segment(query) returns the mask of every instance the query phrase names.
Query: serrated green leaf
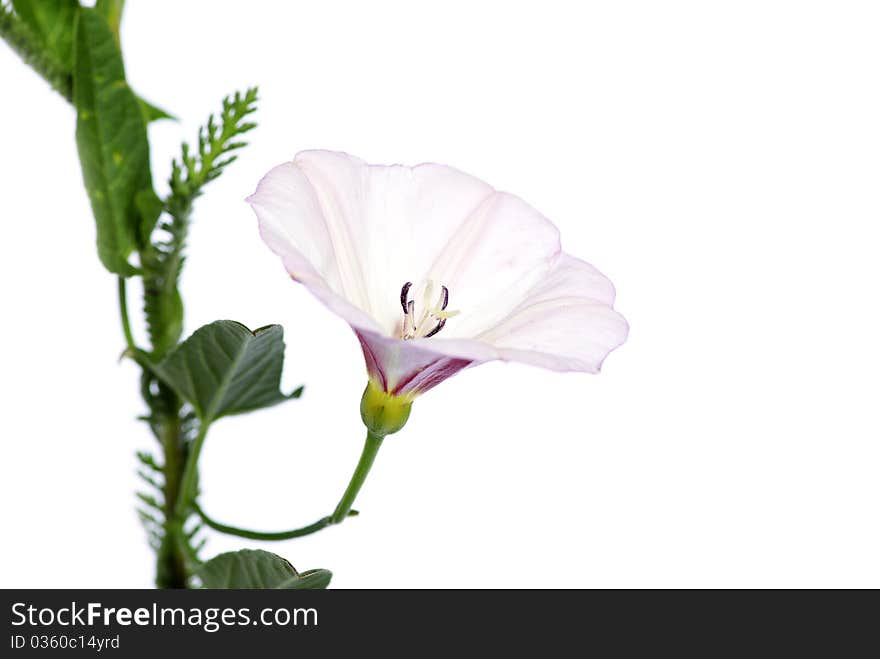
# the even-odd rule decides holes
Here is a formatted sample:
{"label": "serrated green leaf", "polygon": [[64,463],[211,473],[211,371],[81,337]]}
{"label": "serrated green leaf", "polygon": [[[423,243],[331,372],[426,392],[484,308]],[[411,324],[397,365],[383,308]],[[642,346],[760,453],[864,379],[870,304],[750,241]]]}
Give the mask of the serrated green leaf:
{"label": "serrated green leaf", "polygon": [[202,327],[181,344],[154,368],[156,374],[191,404],[203,423],[209,423],[223,416],[246,412],[274,405],[299,395],[301,388],[290,395],[284,395],[279,389],[284,357],[283,329],[278,325],[272,325],[252,331],[236,321],[221,320]]}
{"label": "serrated green leaf", "polygon": [[152,187],[146,126],[138,100],[126,83],[120,51],[104,18],[94,10],[83,8],[79,13],[74,44],[74,103],[77,110],[77,145],[82,166],[84,183],[90,199],[97,226],[97,241],[99,257],[109,271],[127,276],[135,273],[127,258],[141,243],[141,216],[136,203],[137,194]]}
{"label": "serrated green leaf", "polygon": [[193,200],[198,196],[205,185],[219,176],[226,167],[234,161],[236,156],[229,156],[230,152],[243,148],[247,142],[237,139],[257,126],[244,120],[255,112],[258,98],[258,90],[255,86],[244,93],[238,92],[223,99],[219,120],[214,115],[210,115],[206,124],[199,130],[197,146],[193,150],[187,142],[182,143],[180,160],[172,160],[172,174],[169,182],[172,194],[168,200],[168,208],[173,217],[188,217]]}
{"label": "serrated green leaf", "polygon": [[17,14],[28,26],[61,67],[69,74],[73,67],[73,42],[76,17],[79,6],[77,0],[13,0],[12,4]]}
{"label": "serrated green leaf", "polygon": [[333,575],[327,570],[311,570],[301,574],[285,559],[273,553],[261,550],[245,550],[221,554],[206,562],[199,568],[198,573],[204,588],[211,589],[326,589]]}
{"label": "serrated green leaf", "polygon": [[164,509],[161,503],[158,502],[155,497],[146,493],[142,492],[136,492],[136,496],[144,503],[148,506],[152,508],[160,513],[163,513]]}

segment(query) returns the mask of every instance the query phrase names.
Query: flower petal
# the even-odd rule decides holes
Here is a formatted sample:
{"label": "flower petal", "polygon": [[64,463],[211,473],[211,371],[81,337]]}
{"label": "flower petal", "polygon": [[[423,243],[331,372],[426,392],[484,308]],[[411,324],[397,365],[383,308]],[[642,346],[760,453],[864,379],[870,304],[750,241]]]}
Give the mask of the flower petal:
{"label": "flower petal", "polygon": [[[526,203],[458,170],[437,164],[374,166],[346,154],[326,151],[309,151],[298,154],[294,162],[275,167],[261,182],[249,200],[258,215],[264,240],[282,257],[289,272],[337,311],[341,305],[326,298],[331,292],[362,312],[343,316],[362,327],[379,328],[388,336],[399,336],[402,319],[398,296],[402,285],[410,280],[418,286],[430,279],[450,289],[451,307],[461,312],[444,330],[444,336],[471,336],[501,320],[548,269],[560,246],[556,228]],[[373,319],[364,323],[363,313]]]}
{"label": "flower petal", "polygon": [[624,318],[612,308],[615,296],[614,288],[610,281],[590,264],[563,253],[548,276],[533,288],[517,308],[506,319],[477,338],[496,347],[502,359],[524,362],[550,369],[598,372],[604,359],[611,351],[625,342],[628,334],[628,326]]}
{"label": "flower petal", "polygon": [[546,276],[560,251],[560,240],[557,228],[527,203],[511,194],[496,192],[481,205],[480,209],[458,228],[431,266],[427,277],[447,286],[450,292],[450,307],[460,312],[443,330],[443,338],[472,338],[500,322],[521,302],[524,296]]}
{"label": "flower petal", "polygon": [[[610,281],[590,265],[560,251],[557,228],[516,196],[498,192],[478,179],[443,165],[373,166],[346,154],[311,150],[268,172],[249,201],[257,214],[263,239],[282,259],[289,274],[306,285],[324,304],[352,325],[362,345],[370,376],[390,393],[415,396],[470,365],[495,359],[519,361],[556,370],[598,371],[608,353],[627,339],[627,322],[612,308],[615,293]],[[449,310],[459,311],[436,337],[399,340],[402,324],[400,287],[413,281],[413,296],[429,281],[449,287]],[[418,299],[417,306],[432,302]]]}
{"label": "flower petal", "polygon": [[370,374],[387,392],[418,395],[468,366],[492,360],[515,361],[559,371],[598,372],[606,356],[626,340],[628,329],[625,319],[612,308],[615,292],[612,283],[591,265],[562,252],[546,277],[541,280],[505,319],[475,339],[448,339],[436,337],[404,341],[389,338],[372,332],[358,331]]}
{"label": "flower petal", "polygon": [[471,359],[440,354],[430,349],[431,345],[424,347],[415,345],[411,342],[390,338],[373,332],[355,330],[363,350],[369,376],[386,392],[396,395],[414,397],[421,394],[474,363]]}
{"label": "flower petal", "polygon": [[559,371],[598,372],[606,356],[626,340],[629,329],[625,319],[612,308],[615,295],[613,284],[591,265],[565,253],[560,253],[548,274],[525,295],[507,317],[473,339],[453,339],[436,337],[407,341],[407,346],[433,352],[438,359],[442,356],[470,360],[475,363],[495,360],[516,361]]}
{"label": "flower petal", "polygon": [[312,187],[302,172],[292,163],[286,163],[272,169],[260,182],[256,192],[247,199],[257,214],[261,236],[273,252],[280,256],[287,271],[293,278],[303,283],[329,308],[352,324],[371,330],[379,330],[374,320],[359,306],[340,294],[344,287],[338,259],[321,209]]}

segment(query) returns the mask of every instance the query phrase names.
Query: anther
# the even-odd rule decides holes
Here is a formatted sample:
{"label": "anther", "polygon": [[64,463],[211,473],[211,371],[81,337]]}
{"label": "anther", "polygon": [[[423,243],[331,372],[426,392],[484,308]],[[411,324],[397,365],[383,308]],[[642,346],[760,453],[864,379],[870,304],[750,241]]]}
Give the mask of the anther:
{"label": "anther", "polygon": [[434,290],[434,283],[429,279],[419,294],[420,304],[420,315],[416,317],[415,300],[408,299],[413,282],[406,282],[400,292],[400,302],[404,315],[401,337],[405,340],[420,338],[429,338],[439,333],[444,327],[448,318],[457,315],[459,311],[446,311],[449,301],[449,289],[441,284],[441,294],[432,307],[430,303]]}
{"label": "anther", "polygon": [[437,324],[430,332],[426,334],[424,338],[428,338],[435,335],[442,330],[446,322],[446,318],[441,318]]}
{"label": "anther", "polygon": [[404,314],[408,313],[407,303],[407,299],[409,290],[412,285],[412,282],[406,282],[401,289],[400,298],[401,305],[403,309]]}

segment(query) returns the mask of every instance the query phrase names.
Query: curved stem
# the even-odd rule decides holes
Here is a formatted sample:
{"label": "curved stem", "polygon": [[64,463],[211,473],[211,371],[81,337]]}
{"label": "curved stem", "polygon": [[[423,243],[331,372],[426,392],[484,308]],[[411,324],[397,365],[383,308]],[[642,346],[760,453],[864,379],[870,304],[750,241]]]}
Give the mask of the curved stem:
{"label": "curved stem", "polygon": [[122,327],[127,346],[132,353],[135,353],[136,348],[132,333],[128,310],[127,300],[126,283],[125,278],[120,276],[118,279],[118,293],[119,305]]}
{"label": "curved stem", "polygon": [[177,516],[182,518],[188,505],[199,516],[206,526],[221,533],[261,541],[277,541],[297,538],[317,532],[331,525],[340,523],[347,517],[359,514],[351,508],[374,462],[384,437],[368,431],[366,442],[357,466],[346,490],[332,515],[322,518],[310,525],[288,531],[272,532],[255,531],[227,525],[213,519],[204,512],[195,500],[195,467],[207,430],[207,426],[199,434],[193,444],[188,458],[177,509]]}
{"label": "curved stem", "polygon": [[180,487],[177,503],[175,507],[175,517],[179,520],[185,519],[188,509],[192,507],[196,494],[198,475],[198,461],[210,424],[202,420],[198,434],[189,447]]}
{"label": "curved stem", "polygon": [[193,509],[207,526],[219,532],[254,540],[271,541],[285,540],[303,536],[319,531],[331,524],[331,518],[327,516],[308,526],[288,531],[276,532],[261,532],[238,528],[223,524],[212,519],[203,511],[197,503],[193,503]]}
{"label": "curved stem", "polygon": [[335,524],[341,523],[349,514],[357,496],[372,466],[384,438],[368,430],[366,441],[361,457],[347,488],[334,512],[330,517],[330,523]]}

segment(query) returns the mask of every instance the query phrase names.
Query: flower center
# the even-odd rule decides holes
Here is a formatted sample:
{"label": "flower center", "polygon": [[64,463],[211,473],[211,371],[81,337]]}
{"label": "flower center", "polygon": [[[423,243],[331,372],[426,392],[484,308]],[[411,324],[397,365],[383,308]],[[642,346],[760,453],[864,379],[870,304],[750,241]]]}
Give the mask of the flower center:
{"label": "flower center", "polygon": [[449,300],[449,292],[447,287],[442,285],[439,297],[433,305],[431,301],[434,291],[434,283],[429,279],[421,295],[421,312],[417,315],[415,300],[410,299],[410,293],[413,282],[406,282],[403,286],[400,293],[400,301],[404,316],[402,334],[404,340],[419,338],[427,338],[435,335],[442,330],[446,323],[447,319],[458,314],[458,311],[446,311]]}

